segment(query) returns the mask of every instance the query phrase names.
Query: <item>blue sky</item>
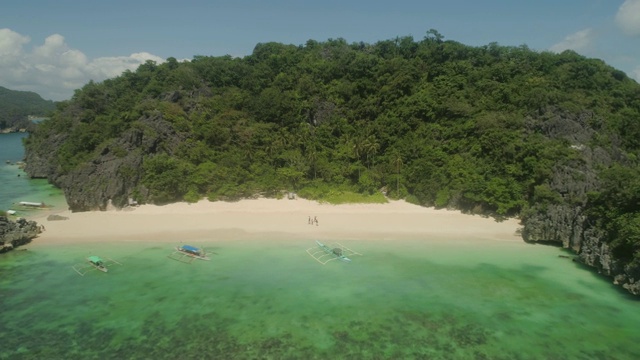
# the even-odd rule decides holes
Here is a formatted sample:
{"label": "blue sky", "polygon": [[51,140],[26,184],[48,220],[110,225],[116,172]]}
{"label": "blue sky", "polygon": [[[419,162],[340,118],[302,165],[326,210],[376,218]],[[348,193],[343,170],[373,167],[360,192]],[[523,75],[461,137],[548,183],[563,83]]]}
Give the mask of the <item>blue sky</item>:
{"label": "blue sky", "polygon": [[535,50],[561,51],[569,48],[585,56],[599,58],[640,81],[640,0],[474,0],[453,0],[337,1],[239,0],[231,2],[196,0],[168,1],[122,0],[3,0],[0,6],[0,85],[15,90],[35,91],[47,99],[62,100],[70,98],[75,90],[90,80],[100,81],[136,67],[148,59],[160,62],[167,58],[190,59],[195,55],[223,55],[244,56],[250,54],[257,43],[271,41],[299,45],[310,39],[324,41],[330,38],[345,38],[349,43],[363,41],[368,43],[409,35],[420,40],[430,28],[436,29],[447,39],[475,46],[496,42],[502,45],[526,45]]}

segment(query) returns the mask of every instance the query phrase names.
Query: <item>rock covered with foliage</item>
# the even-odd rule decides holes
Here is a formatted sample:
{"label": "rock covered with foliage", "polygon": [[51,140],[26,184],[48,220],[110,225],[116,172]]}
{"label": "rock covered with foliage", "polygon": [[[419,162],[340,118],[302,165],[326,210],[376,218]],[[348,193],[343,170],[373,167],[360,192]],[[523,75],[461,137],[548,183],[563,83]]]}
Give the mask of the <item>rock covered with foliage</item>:
{"label": "rock covered with foliage", "polygon": [[5,252],[13,249],[21,245],[27,244],[41,232],[41,227],[34,221],[28,221],[22,218],[21,218],[14,222],[10,220],[5,216],[0,215],[0,252]]}
{"label": "rock covered with foliage", "polygon": [[618,282],[637,294],[640,247],[639,187],[629,186],[637,173],[640,145],[640,86],[621,72],[596,59],[586,58],[568,50],[560,54],[532,51],[525,46],[507,47],[494,44],[473,48],[444,38],[433,29],[421,40],[405,37],[374,43],[348,43],[342,38],[298,46],[273,43],[257,44],[252,54],[243,58],[198,56],[181,63],[172,58],[161,64],[150,62],[102,83],[88,83],[33,132],[26,142],[28,174],[46,178],[63,189],[72,210],[81,211],[126,206],[132,198],[139,203],[230,199],[295,190],[300,196],[317,199],[337,190],[372,194],[383,188],[391,198],[403,198],[420,205],[453,208],[502,218],[515,215],[522,219],[524,240],[554,242],[576,251],[582,261],[615,278]]}

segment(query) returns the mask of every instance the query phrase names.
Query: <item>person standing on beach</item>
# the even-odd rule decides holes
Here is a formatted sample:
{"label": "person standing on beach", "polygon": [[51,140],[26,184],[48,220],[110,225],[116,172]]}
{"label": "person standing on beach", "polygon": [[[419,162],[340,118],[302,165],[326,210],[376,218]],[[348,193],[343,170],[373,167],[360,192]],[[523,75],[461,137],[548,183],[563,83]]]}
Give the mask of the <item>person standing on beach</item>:
{"label": "person standing on beach", "polygon": [[318,221],[317,216],[314,216],[314,221],[316,225],[317,227],[318,225]]}

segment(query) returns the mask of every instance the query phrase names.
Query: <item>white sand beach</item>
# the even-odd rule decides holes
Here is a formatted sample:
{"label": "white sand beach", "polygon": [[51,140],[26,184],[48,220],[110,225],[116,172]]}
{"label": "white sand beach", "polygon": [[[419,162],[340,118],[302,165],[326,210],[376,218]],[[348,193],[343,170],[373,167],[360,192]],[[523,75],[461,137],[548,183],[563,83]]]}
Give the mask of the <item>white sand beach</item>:
{"label": "white sand beach", "polygon": [[[32,219],[45,226],[45,231],[27,246],[34,247],[50,245],[95,242],[111,243],[137,241],[160,242],[192,241],[289,240],[337,240],[362,239],[375,241],[411,239],[420,239],[436,241],[450,241],[456,239],[479,241],[500,241],[523,242],[517,231],[520,226],[518,220],[514,219],[498,222],[491,218],[463,214],[459,211],[439,210],[412,205],[404,201],[392,201],[386,204],[358,204],[330,205],[302,199],[261,199],[244,200],[236,202],[212,202],[204,200],[194,204],[179,203],[163,206],[147,205],[121,210],[73,213],[69,211],[58,212],[69,220],[50,221],[44,217]],[[317,224],[309,224],[309,218],[318,220]]]}

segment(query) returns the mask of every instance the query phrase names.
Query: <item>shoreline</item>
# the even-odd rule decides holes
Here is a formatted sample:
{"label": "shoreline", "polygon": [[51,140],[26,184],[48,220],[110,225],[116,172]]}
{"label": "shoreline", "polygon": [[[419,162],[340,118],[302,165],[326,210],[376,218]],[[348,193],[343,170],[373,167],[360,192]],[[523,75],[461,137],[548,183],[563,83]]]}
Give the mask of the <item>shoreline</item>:
{"label": "shoreline", "polygon": [[[147,205],[119,210],[73,213],[68,210],[47,213],[67,217],[68,220],[48,221],[43,214],[29,217],[45,227],[45,231],[25,247],[32,248],[50,245],[97,243],[141,242],[158,243],[173,243],[182,241],[215,242],[254,240],[274,241],[278,239],[317,240],[325,241],[358,240],[374,241],[403,240],[446,241],[459,240],[479,242],[524,242],[517,232],[520,227],[518,219],[509,219],[499,222],[491,218],[464,214],[458,211],[433,209],[411,204],[401,200],[382,204],[353,204],[331,205],[303,199],[290,200],[289,199],[244,199],[237,202],[211,202],[206,199],[194,204],[178,203],[163,206]],[[310,224],[309,219],[318,219],[318,224]]]}

